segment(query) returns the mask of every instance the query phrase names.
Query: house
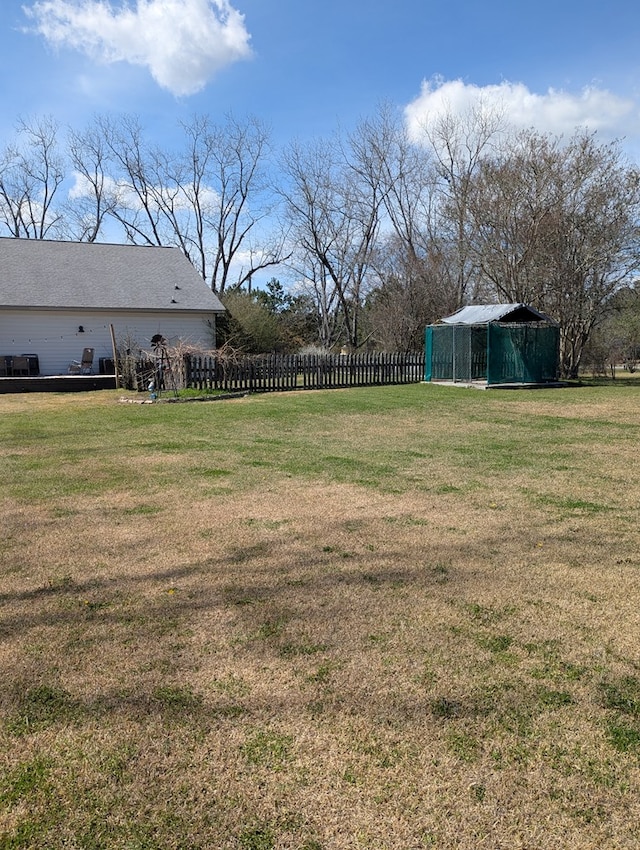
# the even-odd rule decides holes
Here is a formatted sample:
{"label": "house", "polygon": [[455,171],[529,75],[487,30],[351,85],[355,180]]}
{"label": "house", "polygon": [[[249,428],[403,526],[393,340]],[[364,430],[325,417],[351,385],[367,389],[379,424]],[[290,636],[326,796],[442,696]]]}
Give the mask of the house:
{"label": "house", "polygon": [[94,371],[113,371],[113,339],[120,349],[149,351],[152,347],[151,340],[159,334],[169,345],[180,344],[209,350],[215,347],[215,316],[224,313],[224,307],[179,249],[128,245],[0,238],[0,368],[5,367],[5,374],[11,374],[11,358],[28,355],[31,374],[66,375],[71,362],[80,360],[85,347],[94,349]]}
{"label": "house", "polygon": [[425,381],[446,381],[492,385],[530,385],[557,382],[559,361],[559,325],[526,303],[467,306],[445,318],[438,324],[427,327],[425,341]]}

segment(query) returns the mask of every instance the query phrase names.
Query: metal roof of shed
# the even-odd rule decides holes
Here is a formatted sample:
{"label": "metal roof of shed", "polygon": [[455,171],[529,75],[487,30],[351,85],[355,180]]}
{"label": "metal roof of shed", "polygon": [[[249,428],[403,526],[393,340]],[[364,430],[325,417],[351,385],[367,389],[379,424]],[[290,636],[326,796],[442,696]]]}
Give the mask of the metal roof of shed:
{"label": "metal roof of shed", "polygon": [[550,318],[526,304],[522,303],[511,303],[509,304],[477,305],[465,306],[450,316],[446,317],[441,320],[444,324],[459,324],[470,325],[487,324],[491,322],[527,322],[538,321],[553,322]]}

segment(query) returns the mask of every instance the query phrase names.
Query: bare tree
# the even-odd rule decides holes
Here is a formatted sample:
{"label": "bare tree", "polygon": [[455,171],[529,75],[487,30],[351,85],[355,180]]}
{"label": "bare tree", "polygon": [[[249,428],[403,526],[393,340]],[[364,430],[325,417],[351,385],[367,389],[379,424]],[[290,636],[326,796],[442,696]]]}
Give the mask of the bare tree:
{"label": "bare tree", "polygon": [[625,370],[631,373],[636,371],[640,357],[640,300],[636,281],[633,285],[623,287],[614,294],[607,304],[606,309],[590,337],[583,360],[588,362],[595,374],[610,374],[612,378],[616,378],[616,370],[621,364]]}
{"label": "bare tree", "polygon": [[554,224],[554,210],[558,202],[553,183],[558,144],[547,137],[527,132],[518,135],[481,163],[469,184],[467,192],[467,214],[471,222],[469,245],[483,280],[487,281],[494,296],[506,301],[543,304],[549,285],[545,243]]}
{"label": "bare tree", "polygon": [[109,180],[112,196],[108,212],[121,226],[127,240],[132,244],[162,245],[175,245],[175,233],[171,225],[167,227],[164,196],[171,193],[161,167],[164,155],[161,151],[149,145],[144,137],[143,129],[135,116],[123,116],[117,119],[97,117],[95,128],[89,132],[102,138],[110,170]]}
{"label": "bare tree", "polygon": [[571,377],[577,377],[584,348],[609,297],[623,285],[629,283],[637,273],[640,256],[640,173],[625,162],[617,145],[598,145],[593,136],[584,133],[576,135],[563,150],[556,187],[560,199],[556,209],[557,220],[551,230],[548,246],[552,285],[545,307],[558,318],[561,326],[561,366],[563,373]]}
{"label": "bare tree", "polygon": [[93,242],[97,240],[108,217],[115,215],[116,196],[113,183],[109,176],[109,162],[107,146],[104,136],[95,124],[82,131],[70,130],[68,140],[69,157],[75,173],[75,182],[65,209],[69,227],[73,237],[79,241]]}
{"label": "bare tree", "polygon": [[375,262],[379,282],[368,298],[366,315],[372,336],[378,347],[388,351],[418,351],[424,347],[425,327],[453,311],[452,294],[447,287],[447,278],[442,269],[441,259],[436,252],[417,257],[397,235],[393,234],[381,243]]}
{"label": "bare tree", "polygon": [[470,211],[474,224],[473,248],[478,262],[499,297],[512,301],[531,301],[559,321],[561,330],[561,372],[568,377],[577,376],[585,346],[610,297],[620,287],[631,280],[639,260],[640,177],[623,159],[618,144],[598,145],[593,135],[580,131],[567,141],[531,132],[521,134],[515,145],[482,166],[470,184]]}
{"label": "bare tree", "polygon": [[313,303],[313,310],[319,346],[327,352],[344,337],[344,320],[339,307],[338,291],[325,266],[313,253],[304,254],[300,249],[293,252],[287,264],[294,275],[298,289]]}
{"label": "bare tree", "polygon": [[406,127],[391,106],[383,104],[372,120],[363,121],[358,129],[356,149],[360,161],[368,163],[367,168],[373,179],[377,180],[387,222],[405,248],[409,261],[421,261],[433,248],[433,232],[434,212],[437,199],[437,178],[432,153],[426,146],[414,144],[409,138]]}
{"label": "bare tree", "polygon": [[319,142],[305,146],[292,144],[284,156],[284,168],[289,181],[288,189],[283,190],[292,237],[296,247],[294,265],[312,290],[323,298],[318,304],[320,314],[326,316],[327,304],[335,304],[339,311],[346,344],[355,350],[360,344],[360,316],[379,227],[382,198],[380,182],[370,168],[371,162],[361,157],[354,139],[346,147],[338,142]]}
{"label": "bare tree", "polygon": [[360,124],[357,150],[361,161],[369,162],[369,173],[379,181],[385,216],[380,239],[374,254],[373,262],[378,280],[376,289],[369,298],[367,315],[374,339],[384,348],[398,350],[414,350],[424,345],[424,326],[457,309],[459,297],[448,273],[451,251],[447,241],[436,230],[442,197],[437,160],[429,144],[416,144],[410,138],[404,123],[390,106],[383,104],[374,118]]}
{"label": "bare tree", "polygon": [[456,306],[460,307],[475,297],[478,280],[478,272],[475,253],[472,246],[474,220],[469,215],[469,194],[472,181],[485,157],[489,155],[505,133],[506,124],[501,110],[481,102],[460,116],[450,111],[425,124],[423,142],[431,146],[439,179],[440,201],[437,206],[433,226],[433,236],[441,245],[441,253],[448,259],[442,268],[449,277],[449,288],[456,293]]}
{"label": "bare tree", "polygon": [[[136,244],[179,246],[210,286],[219,293],[246,284],[257,271],[279,264],[283,258],[283,240],[274,212],[267,176],[269,133],[258,120],[250,118],[243,122],[229,116],[223,125],[214,125],[208,117],[197,117],[182,125],[185,146],[176,152],[149,145],[137,117],[125,116],[116,120],[98,118],[94,127],[81,139],[75,138],[79,159],[88,156],[89,160],[75,166],[88,186],[93,203],[101,196],[103,211],[119,223],[127,240]],[[110,179],[105,183],[104,156],[109,160]],[[109,187],[109,199],[103,192]]]}
{"label": "bare tree", "polygon": [[64,162],[58,147],[58,125],[51,117],[46,117],[33,121],[20,120],[16,140],[7,146],[0,155],[0,221],[11,236],[40,239],[61,235],[62,217],[54,205],[59,188],[65,177]]}
{"label": "bare tree", "polygon": [[[185,160],[185,170],[193,178],[183,183],[188,189],[186,193],[197,213],[196,238],[191,241],[198,253],[197,265],[214,290],[221,293],[230,288],[239,288],[250,282],[254,273],[282,263],[284,239],[276,218],[266,165],[270,153],[269,132],[259,120],[252,118],[242,122],[229,115],[223,126],[212,125],[207,119],[196,119],[184,128],[189,142],[189,148]],[[216,238],[208,261],[205,235],[206,230]],[[271,234],[260,228],[268,223]]]}

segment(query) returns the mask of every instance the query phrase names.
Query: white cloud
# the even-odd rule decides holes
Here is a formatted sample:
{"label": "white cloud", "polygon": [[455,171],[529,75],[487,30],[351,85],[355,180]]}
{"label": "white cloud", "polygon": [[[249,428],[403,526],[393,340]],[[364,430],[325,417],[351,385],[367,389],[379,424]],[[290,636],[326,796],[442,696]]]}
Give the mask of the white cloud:
{"label": "white cloud", "polygon": [[39,0],[30,7],[25,7],[25,13],[35,21],[35,28],[51,45],[76,49],[104,62],[122,61],[147,67],[157,84],[178,96],[191,95],[201,90],[222,69],[233,62],[250,57],[249,35],[244,24],[244,16],[232,7],[227,0],[132,0],[133,6],[126,2],[117,9],[107,0]]}
{"label": "white cloud", "polygon": [[461,80],[445,81],[437,79],[423,82],[420,95],[404,109],[409,133],[417,140],[433,120],[444,114],[463,115],[476,108],[493,109],[503,114],[506,121],[518,128],[534,128],[542,132],[570,136],[578,127],[585,127],[609,138],[636,136],[640,133],[640,105],[632,99],[626,99],[594,86],[584,88],[578,95],[552,88],[542,95],[531,92],[524,84],[507,82],[482,87],[465,83]]}

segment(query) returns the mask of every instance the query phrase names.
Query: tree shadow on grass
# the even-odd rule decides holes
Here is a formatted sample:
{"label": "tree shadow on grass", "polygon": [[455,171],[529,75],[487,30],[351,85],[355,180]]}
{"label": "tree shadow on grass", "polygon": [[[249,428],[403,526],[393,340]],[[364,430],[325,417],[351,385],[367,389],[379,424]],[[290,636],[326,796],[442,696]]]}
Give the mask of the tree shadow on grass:
{"label": "tree shadow on grass", "polygon": [[[95,721],[115,713],[143,722],[154,717],[162,722],[187,722],[203,728],[259,713],[277,714],[279,699],[284,713],[298,703],[299,710],[325,713],[363,712],[378,716],[427,717],[437,721],[473,717],[486,710],[475,697],[450,691],[393,692],[393,666],[379,675],[387,688],[367,697],[367,683],[352,680],[350,651],[369,646],[373,665],[393,657],[393,632],[399,621],[437,602],[453,621],[465,614],[463,601],[480,588],[505,580],[489,559],[479,559],[469,571],[470,543],[466,540],[431,540],[416,546],[414,536],[410,556],[396,537],[373,550],[363,546],[355,551],[285,539],[228,549],[217,556],[171,567],[103,576],[80,581],[64,580],[35,589],[3,594],[2,637],[16,648],[20,663],[4,669],[4,716],[21,733],[47,724]],[[186,684],[203,656],[207,639],[218,647],[221,660],[232,669],[235,662],[256,671],[273,668],[301,682],[299,693],[270,691],[266,674],[268,697],[224,696],[217,699]],[[122,687],[108,686],[109,675],[97,676],[94,696],[78,696],[70,682],[79,671],[120,664]],[[505,540],[493,533],[476,533],[472,545],[481,553],[499,551]],[[491,654],[469,639],[467,652]],[[148,666],[144,675],[136,676],[136,666]],[[473,621],[473,628],[483,630],[487,624]]]}

